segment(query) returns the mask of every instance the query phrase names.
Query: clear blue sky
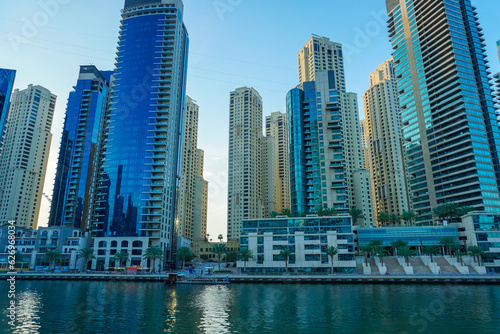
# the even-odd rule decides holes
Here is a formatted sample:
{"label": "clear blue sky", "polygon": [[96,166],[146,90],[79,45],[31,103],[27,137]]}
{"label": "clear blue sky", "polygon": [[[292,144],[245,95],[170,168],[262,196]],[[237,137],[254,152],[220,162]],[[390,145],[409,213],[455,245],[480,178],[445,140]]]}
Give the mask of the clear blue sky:
{"label": "clear blue sky", "polygon": [[[385,0],[306,0],[184,0],[185,9],[184,18],[190,37],[190,49],[187,93],[200,105],[199,147],[205,150],[205,177],[209,182],[208,230],[211,235],[226,234],[228,107],[230,91],[242,86],[251,86],[259,91],[263,99],[265,116],[274,111],[285,111],[286,92],[298,83],[297,64],[297,53],[313,33],[344,44],[344,52],[348,57],[345,65],[347,89],[357,93],[360,99],[368,87],[368,75],[390,56],[391,51],[385,25],[386,17]],[[113,70],[123,0],[34,0],[12,1],[2,0],[0,16],[0,67],[17,69],[16,88],[23,89],[30,83],[45,86],[58,96],[52,132],[54,136],[50,154],[49,168],[44,189],[51,196],[67,97],[76,81],[80,65],[93,64],[102,70]],[[500,0],[473,0],[473,4],[478,7],[480,22],[484,30],[492,72],[500,72],[500,65],[496,55],[495,41],[500,39]],[[48,202],[43,198],[42,219],[47,219],[49,210]],[[44,3],[57,3],[58,7],[42,8]]]}

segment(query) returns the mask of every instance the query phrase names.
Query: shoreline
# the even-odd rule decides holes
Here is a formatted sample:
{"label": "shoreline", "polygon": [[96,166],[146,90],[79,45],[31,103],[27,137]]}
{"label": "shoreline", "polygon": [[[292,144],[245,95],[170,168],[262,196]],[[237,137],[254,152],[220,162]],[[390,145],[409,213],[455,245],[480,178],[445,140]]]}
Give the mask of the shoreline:
{"label": "shoreline", "polygon": [[[234,275],[228,275],[230,283],[243,284],[269,283],[292,284],[448,284],[452,283],[461,284],[485,284],[500,285],[500,275],[333,275]],[[29,280],[76,281],[103,281],[126,282],[163,282],[168,278],[168,274],[129,275],[115,274],[85,274],[41,273],[1,273],[0,280],[6,280],[12,276],[17,280]],[[226,275],[203,276],[206,277],[226,277]],[[187,285],[192,283],[183,282],[178,284]]]}

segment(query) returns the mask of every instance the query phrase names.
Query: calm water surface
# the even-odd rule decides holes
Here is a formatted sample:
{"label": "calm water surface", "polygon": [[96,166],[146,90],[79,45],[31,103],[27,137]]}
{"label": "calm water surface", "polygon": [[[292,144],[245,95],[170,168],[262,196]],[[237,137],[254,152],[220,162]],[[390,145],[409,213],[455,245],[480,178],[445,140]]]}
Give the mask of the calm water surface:
{"label": "calm water surface", "polygon": [[235,284],[228,286],[166,286],[160,283],[149,283],[26,281],[17,281],[17,305],[18,325],[15,330],[8,327],[5,309],[8,305],[6,281],[0,283],[0,333],[121,333],[290,333],[379,333],[383,334],[424,333],[500,333],[500,286],[422,285],[319,285]]}

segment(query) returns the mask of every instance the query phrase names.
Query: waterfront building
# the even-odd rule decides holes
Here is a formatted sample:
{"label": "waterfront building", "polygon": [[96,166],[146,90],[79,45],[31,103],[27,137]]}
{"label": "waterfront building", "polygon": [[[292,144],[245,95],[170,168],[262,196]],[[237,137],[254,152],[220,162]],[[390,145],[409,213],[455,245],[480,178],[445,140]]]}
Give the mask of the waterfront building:
{"label": "waterfront building", "polygon": [[262,98],[254,88],[242,87],[230,93],[229,132],[228,181],[228,210],[227,214],[228,234],[228,239],[238,238],[241,232],[241,223],[243,219],[258,218],[262,217],[264,209],[262,186],[262,145],[263,141],[262,126]]}
{"label": "waterfront building", "polygon": [[[56,264],[61,271],[74,270],[86,270],[84,258],[79,258],[78,255],[81,249],[88,247],[90,241],[90,237],[89,233],[77,228],[57,226],[59,227],[41,227],[37,230],[22,228],[16,228],[15,233],[15,242],[16,252],[22,254],[22,260],[19,267],[36,271],[37,267],[44,269],[50,265],[45,259],[45,255],[48,250],[55,250],[60,251],[61,261]],[[0,265],[3,267],[2,261],[4,257],[7,261],[8,251],[8,227],[0,227],[0,260]]]}
{"label": "waterfront building", "polygon": [[[245,271],[257,273],[273,273],[284,272],[287,265],[290,272],[300,273],[319,272],[326,273],[331,272],[332,262],[326,253],[326,247],[335,247],[339,248],[339,254],[334,257],[333,262],[334,272],[343,273],[354,273],[356,266],[354,255],[354,238],[350,216],[317,217],[313,215],[307,217],[297,218],[279,217],[268,219],[256,219],[244,220],[240,241],[240,249],[248,249],[252,251],[255,258],[246,262],[238,261],[237,266]],[[291,252],[286,264],[280,253],[282,249],[287,249]]]}
{"label": "waterfront building", "polygon": [[164,250],[166,262],[171,261],[175,218],[176,191],[180,184],[180,161],[182,157],[182,144],[188,47],[188,34],[183,22],[184,10],[182,0],[126,0],[122,16],[116,66],[109,110],[105,120],[105,130],[101,155],[102,159],[94,230],[97,237],[111,237],[134,238],[152,246],[159,246]]}
{"label": "waterfront building", "polygon": [[3,143],[3,139],[5,127],[5,124],[8,118],[9,104],[14,83],[16,74],[15,70],[4,69],[0,68],[0,150]]}
{"label": "waterfront building", "polygon": [[192,252],[196,255],[197,258],[204,260],[214,260],[214,261],[218,260],[218,255],[214,251],[213,246],[216,244],[221,244],[225,245],[225,250],[226,248],[227,253],[236,253],[240,251],[239,244],[239,239],[232,239],[226,242],[212,242],[205,238],[199,238],[193,240],[191,247]]}
{"label": "waterfront building", "polygon": [[0,223],[14,220],[16,226],[34,229],[37,228],[40,205],[43,189],[50,146],[52,137],[51,128],[56,100],[56,96],[44,87],[29,85],[27,89],[21,91],[16,89],[12,96],[6,129],[2,155],[0,157]]}
{"label": "waterfront building", "polygon": [[[280,212],[284,209],[290,209],[290,181],[288,131],[288,121],[286,113],[274,112],[269,116],[265,116],[265,136],[273,138],[269,140],[274,141],[274,154],[268,157],[267,161],[272,161],[276,172],[272,182],[275,186],[274,208],[270,211]],[[270,206],[266,206],[268,211],[271,209]]]}
{"label": "waterfront building", "polygon": [[427,224],[432,222],[432,208],[451,202],[489,212],[500,212],[499,185],[499,165],[500,131],[496,119],[488,76],[489,71],[486,59],[483,34],[478,22],[476,9],[471,6],[470,0],[387,0],[388,26],[393,52],[397,91],[399,95],[404,145],[409,171],[410,187],[409,191],[417,218],[416,223]]}
{"label": "waterfront building", "polygon": [[[112,237],[97,237],[93,239],[93,248],[95,251],[96,258],[92,260],[92,270],[101,271],[106,271],[110,268],[121,267],[148,267],[152,261],[142,258],[151,242],[151,238],[146,236],[142,237],[132,236],[134,237],[114,236]],[[125,252],[129,254],[128,260],[124,263],[120,263],[119,266],[114,255],[118,252]],[[153,268],[156,270],[159,268]]]}
{"label": "waterfront building", "polygon": [[95,202],[96,183],[99,157],[99,146],[103,130],[104,121],[108,100],[108,94],[111,71],[100,71],[94,66],[81,66],[77,83],[69,96],[67,105],[52,199],[48,226],[63,226],[90,229],[93,209]]}
{"label": "waterfront building", "polygon": [[197,164],[196,162],[197,170],[197,174],[195,178],[194,185],[193,212],[193,239],[198,238],[204,238],[207,234],[208,188],[208,182],[203,178],[204,162],[204,151],[200,149],[197,149]]}
{"label": "waterfront building", "polygon": [[407,175],[407,170],[404,153],[400,119],[398,93],[396,87],[396,78],[394,70],[394,63],[392,58],[383,63],[369,76],[370,82],[370,87],[365,93],[363,97],[366,123],[367,143],[370,160],[369,168],[371,177],[371,185],[375,211],[376,214],[384,212],[391,214],[401,215],[404,211],[409,211],[411,207],[407,186],[408,182]]}

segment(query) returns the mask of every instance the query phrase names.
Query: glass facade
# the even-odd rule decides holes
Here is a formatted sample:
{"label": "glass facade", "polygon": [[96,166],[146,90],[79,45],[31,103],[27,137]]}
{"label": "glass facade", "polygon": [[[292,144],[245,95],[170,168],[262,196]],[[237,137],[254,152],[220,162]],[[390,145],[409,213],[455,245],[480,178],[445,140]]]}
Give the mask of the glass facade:
{"label": "glass facade", "polygon": [[496,118],[488,77],[489,71],[486,61],[484,39],[479,26],[476,12],[468,0],[437,0],[425,1],[411,0],[389,3],[389,32],[392,43],[396,77],[406,154],[411,182],[410,190],[418,223],[432,222],[432,208],[447,202],[454,202],[490,212],[500,212],[498,155],[500,140],[500,132]]}
{"label": "glass facade", "polygon": [[62,226],[82,228],[89,228],[96,183],[99,143],[102,135],[104,116],[107,108],[109,84],[112,71],[101,72],[94,66],[81,66],[75,90],[70,93],[68,100],[53,193],[51,210],[49,220],[49,226]]}
{"label": "glass facade", "polygon": [[[0,136],[3,136],[4,127],[6,122],[8,118],[9,104],[10,99],[14,83],[16,72],[15,70],[3,69],[0,68]],[[0,148],[2,143],[0,138]]]}
{"label": "glass facade", "polygon": [[358,245],[363,246],[368,245],[373,240],[382,240],[383,246],[390,247],[392,242],[398,240],[407,241],[409,246],[434,245],[440,245],[440,240],[444,237],[453,237],[458,245],[459,239],[458,229],[456,226],[438,227],[423,226],[421,227],[405,227],[362,229],[358,229]]}
{"label": "glass facade", "polygon": [[95,229],[97,236],[150,236],[151,244],[162,247],[168,259],[172,240],[172,232],[174,224],[176,189],[179,184],[183,126],[187,68],[188,34],[182,21],[183,15],[182,2],[174,0],[158,2],[144,1],[127,1],[123,12],[114,81],[111,96],[110,109],[106,119],[106,131],[102,153],[102,167],[100,171],[99,195]]}
{"label": "glass facade", "polygon": [[472,214],[473,223],[478,246],[482,248],[486,255],[482,258],[489,272],[495,272],[500,273],[500,215]]}

